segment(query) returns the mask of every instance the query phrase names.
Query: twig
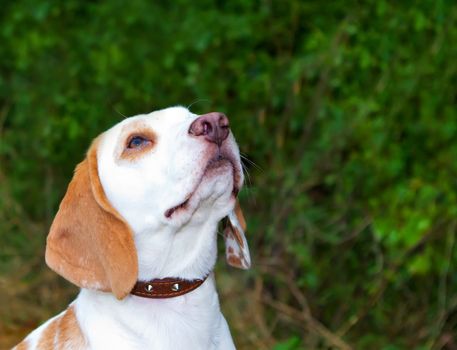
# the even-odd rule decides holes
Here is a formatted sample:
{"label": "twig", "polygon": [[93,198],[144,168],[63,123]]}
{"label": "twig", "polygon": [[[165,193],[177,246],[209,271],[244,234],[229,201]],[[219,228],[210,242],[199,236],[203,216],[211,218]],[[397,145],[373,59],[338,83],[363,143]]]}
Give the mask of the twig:
{"label": "twig", "polygon": [[255,281],[255,285],[254,292],[257,308],[256,312],[254,312],[254,317],[259,329],[263,339],[266,344],[265,348],[271,348],[274,343],[274,339],[268,327],[265,323],[264,310],[262,303],[258,302],[261,298],[263,291],[263,280],[258,276]]}
{"label": "twig", "polygon": [[305,322],[304,329],[312,332],[318,335],[332,345],[337,347],[338,349],[347,350],[352,349],[350,345],[343,341],[340,337],[333,333],[321,323],[313,317],[309,304],[305,295],[298,287],[295,282],[293,276],[289,273],[285,273],[281,271],[273,271],[268,266],[264,266],[263,270],[273,274],[285,282],[291,293],[300,305],[303,310],[298,310],[290,306],[279,301],[275,300],[268,296],[264,296],[263,301],[279,311],[283,312],[287,316],[300,322]]}
{"label": "twig", "polygon": [[436,326],[434,330],[431,331],[435,333],[435,339],[433,348],[435,347],[440,339],[440,335],[445,324],[447,315],[448,314],[447,307],[448,302],[447,299],[447,282],[455,245],[457,221],[455,220],[451,223],[450,234],[450,241],[448,245],[448,250],[446,256],[446,265],[440,279],[439,285],[438,300],[439,305],[441,310],[440,310],[436,324]]}
{"label": "twig", "polygon": [[352,349],[349,345],[340,338],[331,332],[324,326],[320,322],[313,318],[309,318],[305,316],[305,313],[279,301],[275,300],[268,296],[264,296],[262,300],[265,303],[288,317],[292,319],[300,322],[304,322],[303,329],[306,331],[310,331],[320,336],[324,339],[331,345],[336,347],[342,350],[348,350]]}

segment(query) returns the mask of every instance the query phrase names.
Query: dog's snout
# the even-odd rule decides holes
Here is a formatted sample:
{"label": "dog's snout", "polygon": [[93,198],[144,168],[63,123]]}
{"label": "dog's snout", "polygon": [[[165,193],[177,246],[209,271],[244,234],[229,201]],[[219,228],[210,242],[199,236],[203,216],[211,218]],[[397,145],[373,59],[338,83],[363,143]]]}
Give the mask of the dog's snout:
{"label": "dog's snout", "polygon": [[229,131],[229,121],[227,117],[222,113],[216,112],[206,114],[202,115],[192,122],[189,129],[189,134],[199,137],[204,137],[208,141],[216,144],[220,146],[224,140],[228,137]]}

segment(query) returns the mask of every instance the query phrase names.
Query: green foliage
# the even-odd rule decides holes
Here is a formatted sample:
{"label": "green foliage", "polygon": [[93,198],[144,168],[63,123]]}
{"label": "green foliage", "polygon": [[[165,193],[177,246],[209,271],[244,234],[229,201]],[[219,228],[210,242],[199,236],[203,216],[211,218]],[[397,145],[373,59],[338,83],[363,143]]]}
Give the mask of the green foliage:
{"label": "green foliage", "polygon": [[[275,349],[338,347],[336,338],[358,348],[406,349],[440,347],[448,338],[456,343],[457,312],[457,255],[455,247],[457,203],[457,120],[456,97],[457,71],[457,6],[449,1],[398,2],[314,1],[198,1],[178,0],[166,3],[154,1],[65,2],[20,0],[3,4],[0,13],[0,195],[0,237],[2,265],[10,266],[13,254],[30,254],[30,240],[37,255],[42,254],[44,237],[76,163],[81,160],[92,138],[127,115],[132,115],[176,104],[189,105],[196,114],[218,109],[228,114],[242,152],[259,166],[246,163],[251,179],[241,197],[249,222],[249,239],[254,256],[254,271],[242,278],[263,282],[262,296],[277,303],[262,304],[264,318]],[[296,288],[309,304],[311,319],[320,321],[324,329],[314,327],[303,314]],[[235,328],[235,336],[245,348],[261,348],[250,335]],[[33,237],[26,231],[30,225],[42,231]],[[295,310],[289,317],[277,301]]]}
{"label": "green foliage", "polygon": [[296,336],[294,336],[282,342],[276,344],[273,350],[294,350],[299,349],[300,340],[301,339]]}

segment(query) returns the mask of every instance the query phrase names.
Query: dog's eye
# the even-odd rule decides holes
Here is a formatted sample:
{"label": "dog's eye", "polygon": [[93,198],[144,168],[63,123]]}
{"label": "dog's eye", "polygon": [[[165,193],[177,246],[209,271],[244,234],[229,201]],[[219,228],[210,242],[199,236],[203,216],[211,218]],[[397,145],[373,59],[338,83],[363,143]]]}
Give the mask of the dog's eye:
{"label": "dog's eye", "polygon": [[140,148],[143,146],[144,146],[151,142],[151,141],[144,138],[145,137],[138,136],[134,136],[129,140],[127,144],[127,148],[131,149]]}

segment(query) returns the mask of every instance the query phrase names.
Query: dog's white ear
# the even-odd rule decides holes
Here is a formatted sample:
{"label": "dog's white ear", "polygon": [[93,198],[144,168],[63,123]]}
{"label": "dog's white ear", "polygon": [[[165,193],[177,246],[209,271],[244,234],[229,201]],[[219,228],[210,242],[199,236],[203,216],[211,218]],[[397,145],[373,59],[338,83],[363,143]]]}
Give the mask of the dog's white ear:
{"label": "dog's white ear", "polygon": [[227,226],[224,231],[224,236],[226,252],[226,259],[228,264],[234,267],[245,269],[250,269],[251,263],[250,254],[246,238],[245,239],[246,222],[240,206],[237,199],[234,210],[228,215],[228,221]]}
{"label": "dog's white ear", "polygon": [[77,166],[73,178],[61,203],[57,214],[53,222],[47,239],[46,260],[48,266],[62,276],[80,287],[105,291],[111,291],[119,300],[128,295],[137,280],[138,270],[138,261],[132,232],[127,223],[111,205],[107,199],[99,179],[97,159],[97,140],[95,140],[88,152],[85,160]]}

